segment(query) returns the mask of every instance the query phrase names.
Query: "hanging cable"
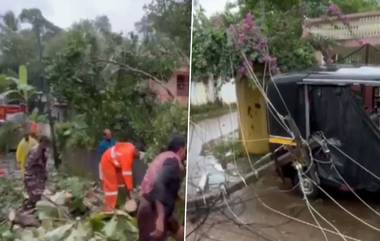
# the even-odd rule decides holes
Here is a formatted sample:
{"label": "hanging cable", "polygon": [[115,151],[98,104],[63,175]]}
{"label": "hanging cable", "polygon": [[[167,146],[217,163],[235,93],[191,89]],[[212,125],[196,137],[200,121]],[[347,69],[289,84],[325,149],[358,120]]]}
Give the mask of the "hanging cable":
{"label": "hanging cable", "polygon": [[272,109],[279,118],[286,128],[285,130],[286,130],[291,137],[295,137],[293,133],[287,125],[284,120],[284,116],[280,113],[279,112],[275,107],[265,92],[261,84],[258,80],[246,56],[242,51],[241,53],[244,60],[244,64],[246,68],[247,69],[252,81],[254,81],[255,84],[257,88],[263,97],[266,101],[269,106],[268,105],[269,109],[273,108]]}
{"label": "hanging cable", "polygon": [[320,190],[330,199],[340,208],[352,217],[366,226],[376,231],[380,232],[380,228],[373,226],[373,225],[368,223],[354,214],[348,210],[337,201],[326,191],[318,184],[313,180],[312,179],[308,179]]}
{"label": "hanging cable", "polygon": [[[309,210],[313,217],[314,219],[314,215],[311,213],[314,212],[323,220],[328,224],[341,236],[344,241],[348,241],[347,240],[341,232],[337,228],[312,206],[307,196],[303,185],[302,184],[303,183],[304,183],[303,177],[302,168],[300,164],[297,164],[296,168],[298,177],[300,181],[298,182],[301,183],[301,189],[304,197],[304,199]],[[323,230],[322,227],[318,222],[318,226],[321,228],[321,232]],[[323,231],[323,233],[325,236],[325,238],[327,238],[326,233]]]}
{"label": "hanging cable", "polygon": [[[241,174],[238,168],[236,157],[236,155],[234,147],[232,141],[231,144],[232,142],[231,146],[234,160],[234,164],[238,174],[245,186],[248,186],[248,184],[247,184],[245,179]],[[233,124],[231,113],[232,115],[232,109],[230,104],[228,104],[230,113],[230,123],[232,127]]]}
{"label": "hanging cable", "polygon": [[327,142],[327,143],[338,151],[343,155],[353,162],[361,168],[372,176],[379,181],[380,181],[380,177],[375,174],[361,164],[357,161],[342,150],[333,143],[332,143],[328,140],[324,134],[322,134],[322,136]]}
{"label": "hanging cable", "polygon": [[240,110],[239,101],[237,101],[238,118],[240,129],[240,133],[242,137],[244,150],[246,154],[246,155],[248,158],[249,164],[252,171],[255,170],[250,156],[248,150],[247,146],[244,142],[244,141],[246,138],[245,139],[245,135],[243,127],[241,120],[241,115]]}
{"label": "hanging cable", "polygon": [[[300,219],[289,215],[270,206],[263,201],[253,188],[252,189],[252,190],[258,202],[264,207],[272,212],[291,220],[314,228],[318,229],[320,228],[316,225]],[[337,232],[326,228],[321,228],[325,231],[332,234],[340,236],[341,235]],[[355,241],[363,241],[359,239],[352,237],[348,235],[343,234],[343,236],[347,239]]]}
{"label": "hanging cable", "polygon": [[341,233],[339,229],[328,220],[320,213],[311,205],[310,204],[310,208],[323,220],[335,230],[344,241],[347,241],[346,237]]}
{"label": "hanging cable", "polygon": [[223,198],[224,202],[227,207],[229,211],[237,221],[247,229],[252,232],[253,232],[260,237],[266,240],[271,241],[275,241],[274,239],[270,238],[267,237],[262,234],[261,234],[257,231],[253,231],[247,224],[247,223],[242,220],[239,216],[237,216],[228,203],[225,196],[225,192],[222,191]]}
{"label": "hanging cable", "polygon": [[302,170],[302,166],[299,164],[297,164],[296,167],[298,177],[301,189],[303,196],[304,201],[305,199],[305,203],[309,211],[309,212],[320,230],[322,233],[325,240],[328,241],[328,238],[325,231],[323,229],[317,218],[315,216],[312,210],[311,210],[309,201],[306,195],[306,192],[304,188],[302,174],[301,175]]}
{"label": "hanging cable", "polygon": [[371,206],[360,197],[353,189],[343,177],[340,173],[336,167],[336,165],[332,162],[331,161],[332,166],[337,174],[338,174],[339,178],[344,182],[346,186],[351,192],[352,193],[369,209],[378,216],[380,216],[380,213]]}

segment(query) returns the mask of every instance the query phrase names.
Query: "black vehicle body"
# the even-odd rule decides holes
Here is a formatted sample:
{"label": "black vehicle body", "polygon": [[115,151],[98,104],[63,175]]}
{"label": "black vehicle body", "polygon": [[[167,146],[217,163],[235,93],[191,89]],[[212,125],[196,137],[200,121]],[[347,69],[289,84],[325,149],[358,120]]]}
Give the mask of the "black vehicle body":
{"label": "black vehicle body", "polygon": [[[380,175],[380,130],[369,116],[364,107],[363,101],[366,97],[361,95],[362,92],[354,91],[359,87],[372,88],[374,94],[380,84],[380,67],[352,67],[350,68],[337,68],[333,70],[317,71],[309,73],[282,75],[274,78],[274,83],[269,86],[267,94],[275,107],[283,116],[290,116],[295,122],[303,138],[311,144],[314,135],[327,137],[325,149],[328,148],[327,152],[318,144],[314,145],[311,151],[313,156],[312,164],[321,184],[342,188],[348,185],[356,190],[364,190],[372,192],[380,192],[380,180],[376,177]],[[268,115],[269,131],[271,135],[289,137],[288,133],[282,128],[272,115]],[[296,173],[290,162],[283,164],[278,164],[278,168],[285,177],[293,177]],[[283,150],[274,154],[278,157],[287,152]],[[281,92],[282,99],[277,92]]]}

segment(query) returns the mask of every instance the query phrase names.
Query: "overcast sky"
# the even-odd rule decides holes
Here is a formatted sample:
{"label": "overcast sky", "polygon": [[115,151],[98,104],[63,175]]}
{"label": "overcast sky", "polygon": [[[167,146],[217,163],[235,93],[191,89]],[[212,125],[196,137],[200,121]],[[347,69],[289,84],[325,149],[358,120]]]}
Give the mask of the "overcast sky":
{"label": "overcast sky", "polygon": [[47,19],[56,25],[62,28],[67,28],[73,23],[78,21],[81,19],[93,19],[97,16],[102,15],[107,15],[112,25],[113,30],[117,32],[121,31],[125,33],[134,30],[134,24],[141,19],[144,14],[143,6],[149,3],[153,0],[0,0],[0,15],[9,10],[13,11],[18,15],[23,8],[39,8]]}
{"label": "overcast sky", "polygon": [[206,15],[207,16],[209,17],[213,15],[218,12],[223,12],[225,8],[226,3],[229,2],[236,2],[233,0],[198,0],[199,3],[205,11]]}

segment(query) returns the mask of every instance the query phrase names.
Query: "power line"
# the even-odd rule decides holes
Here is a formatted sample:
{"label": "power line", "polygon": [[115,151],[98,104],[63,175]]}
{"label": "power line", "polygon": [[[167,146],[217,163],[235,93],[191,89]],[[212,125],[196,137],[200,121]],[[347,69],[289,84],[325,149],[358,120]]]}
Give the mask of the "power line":
{"label": "power line", "polygon": [[355,219],[357,220],[366,226],[376,231],[380,232],[380,228],[378,228],[368,223],[354,214],[348,210],[337,201],[326,191],[319,185],[313,180],[311,179],[309,179],[312,183],[328,197],[340,208]]}

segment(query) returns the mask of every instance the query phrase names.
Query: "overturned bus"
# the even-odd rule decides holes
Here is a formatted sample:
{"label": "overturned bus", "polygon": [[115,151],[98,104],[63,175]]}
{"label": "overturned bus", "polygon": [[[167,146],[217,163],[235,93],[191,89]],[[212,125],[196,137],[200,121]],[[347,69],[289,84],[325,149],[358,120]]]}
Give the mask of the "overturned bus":
{"label": "overturned bus", "polygon": [[326,185],[338,188],[342,190],[363,190],[373,192],[380,191],[380,131],[379,127],[380,83],[380,67],[370,67],[331,67],[307,73],[290,74],[277,76],[269,84],[266,91],[269,100],[274,108],[270,108],[267,102],[256,88],[248,88],[247,81],[237,81],[236,86],[239,105],[241,133],[245,147],[252,154],[262,154],[271,151],[279,174],[285,178],[292,178],[294,185],[298,184],[298,176],[294,164],[295,160],[301,161],[306,178],[302,180],[305,193],[310,196],[318,195],[318,190],[315,184]]}

